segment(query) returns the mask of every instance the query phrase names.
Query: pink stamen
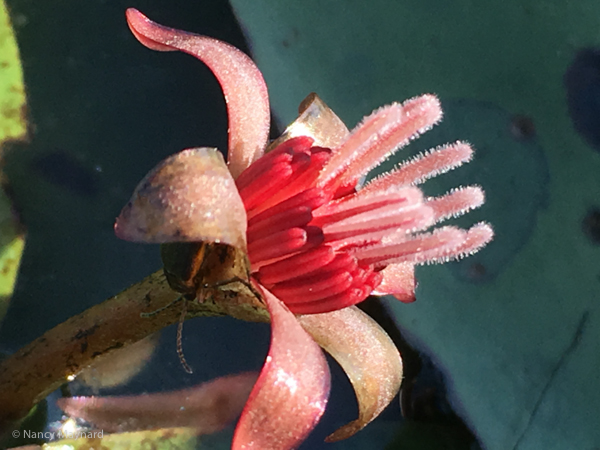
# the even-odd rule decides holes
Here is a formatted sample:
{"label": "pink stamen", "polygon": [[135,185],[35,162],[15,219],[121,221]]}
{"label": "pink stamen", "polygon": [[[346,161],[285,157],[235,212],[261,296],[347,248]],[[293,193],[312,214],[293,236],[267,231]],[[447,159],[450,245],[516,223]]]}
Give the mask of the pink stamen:
{"label": "pink stamen", "polygon": [[431,233],[417,235],[398,244],[390,245],[374,246],[370,248],[354,250],[352,252],[362,265],[373,265],[378,268],[382,268],[389,264],[404,262],[410,262],[416,264],[427,262],[433,262],[448,258],[466,241],[466,231],[453,227],[445,227],[436,230]]}
{"label": "pink stamen", "polygon": [[409,235],[404,232],[398,233],[394,233],[388,229],[384,229],[379,231],[371,231],[363,234],[350,236],[336,240],[330,240],[331,236],[324,241],[331,247],[336,250],[343,251],[347,251],[353,248],[361,247],[367,247],[381,242],[385,237],[386,241],[391,234],[396,237],[394,242],[401,242],[400,236],[407,238]]}
{"label": "pink stamen", "polygon": [[299,250],[307,243],[307,231],[301,228],[292,228],[272,235],[263,239],[249,242],[248,247],[248,253],[250,260],[253,265],[263,261],[282,257]]}
{"label": "pink stamen", "polygon": [[[290,270],[294,270],[294,264],[301,261],[302,256],[298,255],[278,262],[277,278],[274,277],[270,280],[278,280],[274,285],[268,285],[267,280],[259,274],[257,278],[264,284],[277,296],[284,299],[293,312],[296,312],[296,308],[303,308],[302,305],[309,303],[313,305],[317,302],[326,299],[330,309],[335,301],[348,305],[354,304],[357,298],[357,292],[371,292],[382,280],[382,275],[375,273],[368,267],[359,267],[355,258],[345,252],[337,254],[334,260],[327,264],[326,260],[318,258],[326,256],[318,251],[311,251],[314,257],[309,262],[311,271],[300,276],[283,278],[283,270],[286,266]],[[327,260],[331,259],[333,252],[327,254]]]}
{"label": "pink stamen", "polygon": [[294,153],[293,149],[288,146],[282,146],[276,150],[268,153],[246,169],[236,180],[236,185],[239,191],[245,189],[249,184],[253,182],[267,170],[272,166],[283,162],[290,163],[293,157]]}
{"label": "pink stamen", "polygon": [[341,272],[346,272],[350,274],[355,278],[361,269],[358,266],[355,258],[346,258],[347,255],[337,254],[333,261],[318,268],[318,270],[314,270],[304,276],[295,278],[289,277],[284,283],[291,283],[294,285],[311,283],[315,283],[327,279],[333,274]]}
{"label": "pink stamen", "polygon": [[366,152],[370,150],[370,145],[375,142],[392,126],[392,124],[397,122],[401,116],[402,105],[396,103],[391,105],[381,108],[365,118],[352,132],[345,141],[334,153],[334,155],[319,177],[318,185],[326,185],[339,176],[342,171],[352,162]]}
{"label": "pink stamen", "polygon": [[368,274],[371,273],[371,269],[365,269],[357,265],[356,269],[352,272],[353,282],[354,280],[353,287],[358,288],[362,287],[367,279],[368,278]]}
{"label": "pink stamen", "polygon": [[249,242],[262,239],[283,230],[296,227],[305,227],[312,219],[312,213],[309,207],[302,205],[280,213],[273,215],[267,219],[259,222],[248,228],[247,234]]}
{"label": "pink stamen", "polygon": [[476,186],[470,186],[468,187],[460,188],[452,191],[446,195],[428,200],[427,205],[433,209],[435,216],[435,221],[438,222],[451,217],[456,217],[464,214],[473,209],[480,207],[485,202],[485,197],[482,189]]}
{"label": "pink stamen", "polygon": [[248,221],[248,230],[258,225],[263,221],[270,220],[271,217],[302,206],[308,207],[313,212],[322,205],[326,203],[329,198],[329,196],[320,189],[315,188],[311,188],[294,196],[263,212],[255,216]]}
{"label": "pink stamen", "polygon": [[367,287],[363,288],[351,288],[341,293],[324,298],[315,301],[290,305],[288,307],[293,314],[318,314],[341,309],[354,305],[365,299],[369,295],[370,291]]}
{"label": "pink stamen", "polygon": [[472,148],[468,144],[461,142],[456,143],[438,148],[428,153],[423,153],[401,165],[399,169],[388,173],[374,180],[366,185],[361,191],[370,192],[388,189],[395,186],[414,185],[419,184],[430,178],[441,174],[458,167],[472,158],[473,152]]}
{"label": "pink stamen", "polygon": [[[336,156],[340,154],[351,154],[350,160],[342,165],[337,161],[331,161],[320,179],[323,184],[331,184],[336,188],[346,189],[355,186],[360,177],[377,165],[399,148],[404,146],[437,123],[442,117],[441,107],[437,98],[431,95],[426,95],[406,101],[398,110],[398,104],[378,110],[368,118],[364,125],[359,126],[358,131],[352,134],[350,139],[335,152]],[[378,132],[365,133],[371,126],[379,126]],[[383,118],[383,123],[377,124],[379,117]],[[328,168],[334,164],[339,164],[337,167]]]}
{"label": "pink stamen", "polygon": [[455,258],[458,258],[470,255],[476,252],[489,243],[494,238],[494,232],[490,225],[485,223],[479,223],[470,228],[467,232],[467,236],[462,245],[457,248]]}
{"label": "pink stamen", "polygon": [[336,255],[330,246],[323,246],[316,249],[303,253],[298,254],[263,267],[258,272],[257,277],[263,285],[269,286],[282,281],[302,276],[317,270],[327,265],[333,261]]}
{"label": "pink stamen", "polygon": [[[284,283],[278,283],[269,290],[279,298],[286,298],[286,304],[292,305],[320,300],[324,298],[342,293],[352,286],[354,280],[351,274],[347,272],[337,272],[328,275],[326,278],[306,279],[294,281],[294,280]],[[307,282],[311,282],[310,287],[307,288]]]}
{"label": "pink stamen", "polygon": [[329,151],[322,151],[322,149],[317,148],[315,152],[310,154],[310,163],[305,167],[301,168],[294,168],[294,175],[271,196],[258,206],[251,211],[251,217],[295,196],[296,195],[309,189],[313,186],[315,181],[324,165],[330,159]]}
{"label": "pink stamen", "polygon": [[[251,256],[249,255],[252,265],[252,273],[256,273],[263,267],[274,263],[299,253],[308,251],[318,247],[324,242],[324,238],[322,230],[319,227],[308,226],[303,229],[306,237],[304,245],[297,248],[290,249],[286,252],[283,252],[279,255],[253,260]],[[279,246],[278,236],[274,235],[271,238],[263,239],[260,245],[273,246]]]}
{"label": "pink stamen", "polygon": [[327,265],[326,270],[331,272],[335,271],[339,269],[344,269],[352,273],[356,272],[358,265],[357,261],[355,257],[346,252],[340,252],[336,254],[336,258],[330,263]]}
{"label": "pink stamen", "polygon": [[433,213],[431,209],[423,205],[413,207],[409,209],[399,210],[393,204],[379,209],[360,214],[354,217],[350,217],[336,223],[323,226],[324,233],[326,242],[345,239],[353,237],[358,238],[369,235],[370,233],[385,230],[412,232],[425,228],[433,223]]}
{"label": "pink stamen", "polygon": [[405,208],[419,204],[423,202],[423,195],[419,188],[405,187],[407,188],[393,188],[383,192],[365,193],[361,191],[331,202],[321,207],[314,211],[314,224],[323,224],[336,222],[361,213],[374,210],[381,207],[394,204],[399,208]]}
{"label": "pink stamen", "polygon": [[244,188],[239,190],[240,195],[247,211],[259,205],[266,198],[275,191],[283,186],[289,180],[293,173],[293,170],[290,163],[285,162],[282,162],[268,167],[266,172],[260,177],[258,177]]}
{"label": "pink stamen", "polygon": [[[468,145],[459,142],[413,159],[394,172],[379,178],[357,192],[354,187],[358,178],[398,148],[406,144],[440,119],[441,113],[438,100],[433,96],[424,96],[378,110],[363,121],[335,151],[313,146],[312,138],[300,137],[289,139],[244,171],[236,181],[248,218],[247,241],[253,277],[282,300],[295,313],[314,313],[334,310],[358,303],[377,288],[384,279],[383,269],[390,264],[415,264],[448,260],[477,250],[491,240],[491,229],[483,225],[466,231],[451,226],[428,233],[422,232],[439,220],[462,214],[483,204],[483,192],[477,187],[461,188],[438,198],[424,199],[420,189],[409,185],[456,167],[471,158],[472,150]],[[399,288],[387,283],[396,294]]]}

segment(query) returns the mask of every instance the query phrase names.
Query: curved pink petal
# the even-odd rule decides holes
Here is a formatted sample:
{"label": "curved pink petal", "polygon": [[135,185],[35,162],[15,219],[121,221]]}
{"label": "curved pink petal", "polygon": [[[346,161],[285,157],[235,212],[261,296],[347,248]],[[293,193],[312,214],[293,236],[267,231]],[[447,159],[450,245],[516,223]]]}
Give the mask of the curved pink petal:
{"label": "curved pink petal", "polygon": [[173,427],[195,427],[200,435],[218,431],[234,420],[242,409],[256,379],[256,373],[245,373],[220,378],[207,382],[195,387],[172,392],[116,397],[82,397],[62,398],[57,401],[58,406],[68,415],[88,421],[106,432],[120,432]]}
{"label": "curved pink petal", "polygon": [[154,243],[207,241],[227,244],[246,250],[246,237],[247,221],[245,209],[233,179],[221,155],[216,149],[206,148],[197,148],[185,150],[169,157],[157,165],[137,186],[130,200],[121,212],[115,223],[115,233],[121,239]]}
{"label": "curved pink petal", "polygon": [[229,124],[229,137],[228,160],[232,174],[235,178],[248,166],[262,155],[268,138],[270,119],[269,105],[267,88],[261,73],[249,57],[236,48],[226,43],[210,38],[162,26],[150,20],[136,9],[129,8],[126,13],[128,24],[135,37],[144,45],[154,50],[165,51],[179,50],[196,57],[206,64],[214,74],[222,87],[227,105]]}
{"label": "curved pink petal", "polygon": [[299,316],[298,319],[307,332],[340,364],[347,374],[355,390],[359,406],[359,418],[337,430],[327,438],[328,443],[350,437],[376,418],[398,393],[402,379],[402,361],[398,350],[388,335],[373,319],[356,307],[350,307],[340,310],[322,314]]}
{"label": "curved pink petal", "polygon": [[330,384],[330,373],[325,357],[317,344],[305,331],[292,313],[273,294],[261,287],[262,293],[270,313],[272,330],[271,345],[264,367],[245,407],[235,432],[232,449],[285,450],[296,448],[314,427],[323,413],[328,399]]}

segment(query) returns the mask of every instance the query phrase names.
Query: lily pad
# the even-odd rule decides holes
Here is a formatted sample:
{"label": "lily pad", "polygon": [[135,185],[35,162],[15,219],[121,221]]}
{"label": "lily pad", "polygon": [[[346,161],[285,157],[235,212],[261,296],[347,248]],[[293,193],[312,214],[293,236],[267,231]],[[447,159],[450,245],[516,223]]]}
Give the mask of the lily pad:
{"label": "lily pad", "polygon": [[[7,8],[3,0],[0,3],[0,160],[3,156],[4,144],[9,141],[25,139],[27,132],[27,126],[23,112],[25,108],[25,96],[22,71],[18,49],[12,28]],[[13,208],[4,188],[0,186],[0,320],[4,317],[15,283],[24,246],[24,236]],[[0,174],[0,184],[5,185],[6,181]]]}
{"label": "lily pad", "polygon": [[[461,0],[454,2],[411,1],[393,2],[378,0],[372,2],[314,1],[295,3],[260,0],[251,3],[231,0],[249,38],[254,55],[267,80],[275,113],[286,123],[293,115],[295,106],[308,92],[315,91],[350,127],[377,106],[432,91],[442,98],[468,99],[493,105],[495,110],[520,118],[517,130],[522,136],[535,135],[535,146],[523,145],[508,151],[501,145],[490,149],[500,161],[478,168],[481,186],[489,192],[489,205],[501,219],[495,241],[479,256],[485,260],[496,250],[503,258],[489,266],[494,275],[480,283],[469,282],[449,265],[419,268],[417,301],[409,305],[388,300],[398,324],[422,350],[432,355],[445,374],[453,405],[489,450],[591,448],[600,446],[597,411],[600,400],[600,380],[595,370],[599,364],[598,279],[600,256],[599,247],[582,232],[582,223],[600,202],[600,156],[591,150],[575,132],[568,113],[563,77],[579,48],[598,47],[599,3],[592,1],[569,2],[528,0],[520,2]],[[540,156],[548,162],[549,178],[535,161]],[[524,153],[524,164],[502,155]],[[478,142],[468,135],[454,135],[452,139],[472,139],[477,151]],[[468,183],[462,167],[452,173]],[[513,214],[519,214],[518,223],[508,224]],[[448,114],[464,114],[449,107]],[[486,138],[498,144],[496,134]],[[507,201],[492,203],[503,196]]]}

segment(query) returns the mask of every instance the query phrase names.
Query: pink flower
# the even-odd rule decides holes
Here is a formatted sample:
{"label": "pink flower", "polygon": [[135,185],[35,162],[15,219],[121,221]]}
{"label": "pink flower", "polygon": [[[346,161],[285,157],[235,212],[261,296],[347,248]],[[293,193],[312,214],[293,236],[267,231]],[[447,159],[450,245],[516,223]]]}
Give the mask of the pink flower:
{"label": "pink flower", "polygon": [[[313,94],[303,104],[300,116],[275,143],[268,146],[269,110],[267,89],[260,71],[247,56],[224,42],[157,25],[132,8],[126,12],[129,26],[140,42],[157,51],[181,50],[199,58],[212,70],[223,88],[229,115],[228,167],[215,149],[188,149],[166,159],[142,181],[115,224],[115,233],[123,239],[156,243],[189,242],[217,242],[248,251],[250,278],[272,315],[272,342],[267,361],[245,407],[234,437],[233,448],[287,449],[296,447],[314,426],[324,410],[329,390],[329,371],[315,340],[338,360],[351,379],[359,399],[359,418],[330,436],[333,441],[350,436],[374,419],[398,392],[401,378],[401,362],[397,350],[379,326],[353,306],[371,295],[391,294],[406,302],[414,300],[414,265],[455,259],[476,252],[493,238],[492,227],[482,222],[465,231],[452,225],[430,230],[437,223],[480,206],[484,201],[483,191],[475,186],[457,189],[439,198],[426,198],[416,184],[467,162],[474,153],[468,144],[459,142],[437,149],[403,164],[400,168],[361,187],[361,178],[389,155],[441,120],[442,112],[437,97],[426,95],[381,108],[364,119],[352,132]],[[181,291],[195,297],[199,286],[182,284]]]}

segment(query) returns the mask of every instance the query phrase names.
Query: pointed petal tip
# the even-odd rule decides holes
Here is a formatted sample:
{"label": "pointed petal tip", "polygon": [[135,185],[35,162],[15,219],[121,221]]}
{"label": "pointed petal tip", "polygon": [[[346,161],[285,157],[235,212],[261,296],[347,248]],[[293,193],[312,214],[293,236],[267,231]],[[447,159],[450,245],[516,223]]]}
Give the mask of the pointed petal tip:
{"label": "pointed petal tip", "polygon": [[332,443],[341,441],[346,439],[352,436],[364,428],[368,424],[359,419],[357,419],[341,427],[331,434],[325,438],[325,443]]}
{"label": "pointed petal tip", "polygon": [[209,67],[220,83],[226,100],[229,120],[229,139],[228,158],[231,172],[235,179],[242,171],[263,154],[268,138],[270,119],[269,101],[267,87],[261,73],[250,57],[233,46],[218,40],[161,25],[152,21],[139,11],[130,7],[126,12],[127,22],[134,36],[144,45],[152,50],[163,51],[182,51],[196,57]]}
{"label": "pointed petal tip", "polygon": [[129,7],[128,9],[127,7],[125,14],[126,14],[126,18],[128,22],[134,22],[138,20],[146,20],[147,18],[145,15],[135,8],[131,7]]}
{"label": "pointed petal tip", "polygon": [[144,20],[148,18],[139,10],[134,8],[133,8],[127,8],[125,11],[125,18],[126,16],[128,23],[129,21]]}
{"label": "pointed petal tip", "polygon": [[126,18],[129,28],[136,39],[142,44],[148,48],[158,51],[174,51],[175,49],[169,46],[160,44],[156,38],[157,33],[163,30],[168,31],[169,29],[154,22],[138,10],[134,8],[128,8],[126,11]]}

